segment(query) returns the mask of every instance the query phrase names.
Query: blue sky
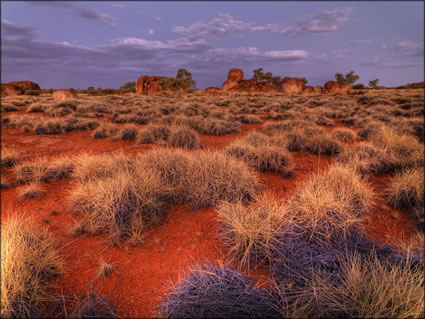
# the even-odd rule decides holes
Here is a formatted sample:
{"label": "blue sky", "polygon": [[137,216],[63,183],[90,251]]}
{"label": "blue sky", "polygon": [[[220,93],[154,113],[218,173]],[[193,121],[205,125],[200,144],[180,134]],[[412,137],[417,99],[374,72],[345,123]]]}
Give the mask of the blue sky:
{"label": "blue sky", "polygon": [[228,69],[243,68],[246,80],[250,78],[254,69],[261,67],[275,75],[307,78],[310,85],[322,85],[329,80],[333,80],[336,72],[347,73],[353,69],[360,77],[359,83],[365,84],[378,77],[384,86],[396,86],[412,82],[424,81],[424,1],[408,2],[341,2],[259,2],[123,2],[93,2],[83,1],[51,2],[31,1],[25,2],[1,1],[1,68],[2,83],[17,80],[33,80],[43,88],[85,88],[89,87],[116,88],[128,81],[136,81],[140,75],[175,76],[177,69],[183,67],[191,72],[199,87],[220,86],[226,79]]}

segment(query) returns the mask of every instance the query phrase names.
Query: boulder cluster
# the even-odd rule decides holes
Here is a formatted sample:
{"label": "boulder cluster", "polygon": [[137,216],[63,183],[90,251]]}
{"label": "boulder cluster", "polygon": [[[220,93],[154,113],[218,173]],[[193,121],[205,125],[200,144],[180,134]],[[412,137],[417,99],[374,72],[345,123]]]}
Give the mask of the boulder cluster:
{"label": "boulder cluster", "polygon": [[323,88],[319,86],[306,86],[304,82],[300,79],[296,78],[285,77],[276,85],[274,85],[270,82],[260,82],[253,80],[243,80],[244,72],[239,69],[231,69],[228,73],[228,77],[220,89],[225,92],[238,92],[261,93],[274,93],[281,92],[287,94],[301,94],[306,95],[329,94],[342,94],[350,92],[350,85],[343,86],[334,81],[328,81]]}
{"label": "boulder cluster", "polygon": [[23,94],[25,90],[29,90],[40,91],[40,87],[37,83],[29,81],[12,81],[6,84],[1,84],[1,97],[10,96],[15,96]]}

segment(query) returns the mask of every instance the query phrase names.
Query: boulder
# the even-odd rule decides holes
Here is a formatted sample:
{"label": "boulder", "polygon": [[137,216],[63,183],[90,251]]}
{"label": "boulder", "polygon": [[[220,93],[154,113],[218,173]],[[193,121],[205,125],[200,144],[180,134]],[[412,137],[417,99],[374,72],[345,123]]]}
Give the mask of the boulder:
{"label": "boulder", "polygon": [[237,92],[258,93],[266,93],[271,94],[276,93],[279,91],[269,82],[258,82],[254,80],[243,80],[239,82],[238,83],[238,84],[229,89],[228,92],[236,93]]}
{"label": "boulder", "polygon": [[59,90],[55,90],[52,95],[54,101],[63,101],[73,99],[77,98],[76,97],[76,95],[70,91],[66,89],[57,89]]}
{"label": "boulder", "polygon": [[220,94],[221,92],[220,88],[216,87],[209,87],[204,90],[203,90],[202,94],[206,95],[215,96]]}
{"label": "boulder", "polygon": [[309,86],[307,86],[303,89],[302,94],[305,95],[313,95],[317,94],[314,88],[315,87]]}
{"label": "boulder", "polygon": [[227,91],[237,85],[238,85],[238,82],[236,81],[226,80],[222,85],[221,90],[223,91]]}
{"label": "boulder", "polygon": [[301,80],[297,78],[295,78],[285,77],[280,83],[279,88],[280,86],[281,91],[287,94],[301,94],[303,91],[305,87],[305,83]]}
{"label": "boulder", "polygon": [[24,89],[37,90],[41,90],[40,87],[37,83],[30,81],[10,81],[12,82],[7,83],[15,88],[15,89],[20,90]]}
{"label": "boulder", "polygon": [[14,87],[8,84],[1,84],[1,97],[14,96],[20,95],[21,93],[21,91],[16,90]]}
{"label": "boulder", "polygon": [[314,89],[316,94],[321,94],[323,92],[323,88],[319,86],[314,86],[313,89]]}
{"label": "boulder", "polygon": [[167,91],[161,88],[160,82],[167,79],[167,77],[161,77],[155,76],[151,77],[147,76],[142,76],[137,80],[136,87],[136,93],[144,95],[156,94],[157,93]]}
{"label": "boulder", "polygon": [[351,86],[349,84],[347,85],[342,85],[334,81],[327,81],[324,86],[324,90],[326,93],[335,94],[341,94],[349,92],[351,90]]}
{"label": "boulder", "polygon": [[242,70],[240,69],[230,69],[228,73],[228,76],[227,80],[232,81],[239,82],[243,80],[244,74]]}
{"label": "boulder", "polygon": [[425,88],[425,82],[417,82],[413,83],[410,83],[406,85],[409,88],[415,89],[416,88]]}

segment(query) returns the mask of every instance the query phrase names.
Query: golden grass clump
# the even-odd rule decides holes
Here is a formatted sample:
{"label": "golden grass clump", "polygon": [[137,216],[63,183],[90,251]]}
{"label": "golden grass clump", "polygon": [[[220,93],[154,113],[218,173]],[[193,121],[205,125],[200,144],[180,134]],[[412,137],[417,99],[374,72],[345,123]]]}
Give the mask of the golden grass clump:
{"label": "golden grass clump", "polygon": [[290,155],[286,149],[287,145],[287,142],[285,138],[277,136],[271,137],[261,133],[253,133],[245,137],[242,141],[238,141],[226,147],[225,154],[244,161],[247,165],[256,170],[261,171],[270,171],[282,173],[285,176],[289,176],[292,171],[292,161]]}
{"label": "golden grass clump", "polygon": [[407,209],[415,218],[419,225],[423,226],[425,221],[424,204],[424,167],[408,169],[396,174],[391,180],[385,191],[385,194],[388,204],[394,208],[399,209]]}
{"label": "golden grass clump", "polygon": [[354,253],[349,255],[341,261],[337,279],[332,281],[326,275],[318,272],[313,275],[311,288],[299,293],[304,304],[309,304],[311,316],[325,317],[396,318],[422,318],[424,314],[424,279],[422,266],[410,267],[408,259],[396,265],[382,261],[373,254],[367,257]]}
{"label": "golden grass clump", "polygon": [[1,240],[1,317],[5,317],[28,318],[42,315],[42,305],[47,302],[56,301],[55,297],[48,291],[47,285],[53,278],[61,274],[63,270],[63,260],[58,252],[52,239],[47,231],[38,227],[33,219],[16,215],[11,215],[2,227]]}
{"label": "golden grass clump", "polygon": [[229,253],[231,257],[236,259],[242,267],[248,268],[252,265],[256,265],[270,262],[270,255],[273,248],[277,242],[279,233],[284,225],[289,222],[290,216],[288,216],[284,206],[270,193],[264,193],[255,199],[255,202],[247,206],[240,202],[233,203],[223,202],[217,207],[221,239],[225,245],[229,248]]}
{"label": "golden grass clump", "polygon": [[40,182],[31,182],[31,183],[23,187],[21,191],[19,192],[18,197],[21,199],[41,199],[46,193],[41,187],[39,183]]}
{"label": "golden grass clump", "polygon": [[19,161],[21,156],[20,157],[20,152],[17,150],[15,146],[11,146],[13,147],[2,147],[1,150],[1,167],[4,168],[15,166]]}
{"label": "golden grass clump", "polygon": [[334,235],[345,235],[350,232],[355,228],[359,227],[359,222],[364,212],[369,210],[373,207],[374,201],[374,195],[372,191],[365,182],[359,176],[349,169],[337,164],[328,168],[325,172],[316,174],[303,185],[299,187],[293,197],[288,201],[287,208],[296,221],[301,224],[310,235],[311,239],[315,240],[319,243],[323,241],[330,241]]}
{"label": "golden grass clump", "polygon": [[170,134],[168,137],[168,144],[171,146],[176,147],[180,147],[186,149],[195,149],[200,147],[200,140],[196,132],[193,130],[187,127],[177,127],[173,129],[172,129]]}
{"label": "golden grass clump", "polygon": [[[91,179],[85,182],[77,182],[76,186],[71,193],[71,201],[75,212],[84,216],[84,220],[80,227],[80,231],[92,234],[106,233],[109,237],[111,244],[116,244],[120,238],[127,236],[129,237],[138,236],[145,231],[148,226],[159,222],[161,217],[166,213],[168,205],[165,199],[168,193],[168,189],[161,184],[159,177],[151,172],[143,170],[139,165],[133,168],[127,167],[121,167],[113,172],[112,176],[107,176],[103,178]],[[111,166],[111,171],[115,168]]]}
{"label": "golden grass clump", "polygon": [[183,151],[167,149],[168,150],[156,150],[149,152],[143,160],[147,169],[158,172],[165,184],[171,187],[173,200],[177,202],[190,202],[194,210],[203,207],[213,207],[223,200],[231,201],[244,200],[252,200],[254,195],[257,194],[261,187],[253,171],[248,168],[245,163],[227,156],[219,152],[198,152],[188,153]]}
{"label": "golden grass clump", "polygon": [[338,128],[333,131],[332,130],[331,136],[335,139],[341,142],[353,142],[355,139],[355,134],[352,130],[343,128]]}

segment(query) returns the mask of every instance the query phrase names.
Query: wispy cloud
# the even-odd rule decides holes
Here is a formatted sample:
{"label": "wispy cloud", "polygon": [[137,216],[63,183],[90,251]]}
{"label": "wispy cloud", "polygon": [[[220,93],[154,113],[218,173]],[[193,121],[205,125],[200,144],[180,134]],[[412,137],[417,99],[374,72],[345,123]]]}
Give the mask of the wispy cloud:
{"label": "wispy cloud", "polygon": [[146,32],[150,35],[152,35],[156,32],[152,29],[147,29]]}
{"label": "wispy cloud", "polygon": [[416,67],[418,67],[418,64],[414,63],[406,63],[402,61],[398,61],[391,57],[374,56],[370,56],[370,57],[365,58],[360,61],[359,65],[371,67],[372,66],[380,68],[397,69]]}
{"label": "wispy cloud", "polygon": [[267,31],[289,36],[293,37],[308,34],[312,34],[327,33],[337,31],[345,22],[349,21],[351,15],[353,11],[350,7],[331,10],[324,10],[318,13],[301,17],[294,25],[287,26],[276,24],[258,25],[248,22],[236,19],[228,13],[219,13],[218,16],[213,18],[208,21],[199,21],[187,26],[172,26],[171,31],[185,36],[191,39],[201,39],[216,38],[234,34],[252,32],[260,32]]}
{"label": "wispy cloud", "polygon": [[419,41],[417,42],[409,40],[404,40],[406,41],[400,41],[393,46],[394,49],[397,55],[401,56],[410,57],[415,57],[424,56],[424,43],[423,41]]}
{"label": "wispy cloud", "polygon": [[154,16],[154,19],[158,21],[161,21],[162,19],[162,18],[158,16]]}
{"label": "wispy cloud", "polygon": [[360,39],[356,40],[350,40],[348,43],[348,45],[358,45],[371,43],[374,41],[371,39]]}
{"label": "wispy cloud", "polygon": [[114,7],[122,8],[126,8],[125,7],[123,4],[117,3],[111,3],[110,5]]}
{"label": "wispy cloud", "polygon": [[114,27],[116,26],[117,18],[105,13],[100,12],[83,4],[79,2],[57,2],[51,1],[53,2],[45,1],[29,1],[28,3],[33,6],[48,6],[66,9],[71,10],[79,16],[83,18],[91,20],[96,21],[109,26]]}
{"label": "wispy cloud", "polygon": [[277,32],[284,35],[288,35],[293,37],[308,34],[314,34],[327,33],[336,31],[345,23],[349,20],[352,14],[353,10],[352,8],[341,8],[337,9],[329,10],[324,10],[318,13],[314,14],[306,15],[300,18],[296,23],[297,24],[287,27],[280,28],[275,28],[275,32]]}

